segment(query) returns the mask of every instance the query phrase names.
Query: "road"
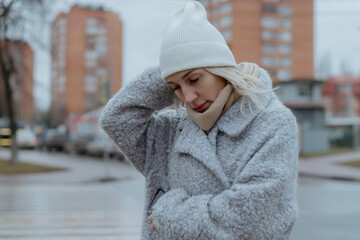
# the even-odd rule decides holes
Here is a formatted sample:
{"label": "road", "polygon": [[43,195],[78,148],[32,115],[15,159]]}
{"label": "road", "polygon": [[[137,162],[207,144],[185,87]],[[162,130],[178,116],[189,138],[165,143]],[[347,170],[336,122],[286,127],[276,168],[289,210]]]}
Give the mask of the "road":
{"label": "road", "polygon": [[20,185],[0,186],[0,239],[7,240],[37,240],[41,239],[48,240],[78,240],[82,239],[93,240],[112,240],[119,239],[126,240],[139,239],[143,197],[143,184],[141,180],[128,180],[123,182],[60,185],[34,184],[22,186]]}
{"label": "road", "polygon": [[[54,174],[29,177],[18,177],[13,181],[7,177],[0,176],[0,240],[33,240],[37,239],[56,240],[88,240],[139,239],[144,189],[143,177],[127,164],[116,163],[107,163],[111,170],[106,170],[107,174],[115,174],[118,181],[107,182],[89,181],[91,175],[95,176],[95,180],[104,173],[95,175],[95,171],[104,172],[104,163],[93,158],[72,156],[60,153],[29,152],[25,155],[31,157],[38,156],[38,161],[50,161],[55,165],[68,164],[72,161],[77,167],[83,169],[84,175],[82,179],[79,175],[81,170],[74,170],[71,174],[76,174],[75,181],[68,179],[58,180],[64,178],[68,178],[72,175],[68,172],[62,176]],[[298,201],[300,209],[300,215],[292,236],[291,240],[316,240],[320,239],[335,240],[358,240],[360,235],[360,182],[327,180],[311,178],[300,178],[298,188]],[[81,161],[81,165],[76,165],[77,161]],[[4,154],[0,152],[0,157]],[[52,176],[55,180],[51,180]]]}
{"label": "road", "polygon": [[293,234],[292,240],[318,240],[322,239],[331,240],[360,240],[360,183],[358,182],[317,179],[311,178],[300,178],[298,190],[298,202],[300,210],[300,215]]}

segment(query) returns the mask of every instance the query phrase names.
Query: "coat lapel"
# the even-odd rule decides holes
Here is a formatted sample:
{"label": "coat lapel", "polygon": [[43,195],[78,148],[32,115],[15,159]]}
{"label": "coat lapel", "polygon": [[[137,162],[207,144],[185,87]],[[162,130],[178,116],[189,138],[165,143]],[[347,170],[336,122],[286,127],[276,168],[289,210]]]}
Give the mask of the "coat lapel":
{"label": "coat lapel", "polygon": [[[216,155],[216,146],[212,146],[205,132],[201,129],[187,116],[186,119],[180,124],[179,129],[181,131],[174,147],[175,152],[188,154],[195,158],[212,172],[221,182],[225,188],[229,188],[231,186],[230,182],[223,169]],[[241,134],[244,129],[254,120],[261,110],[258,109],[254,106],[252,106],[252,114],[249,105],[245,105],[245,115],[240,112],[241,100],[239,100],[232,105],[220,118],[209,134],[210,135],[215,132],[221,131],[231,137]],[[260,100],[261,104],[266,108],[274,97],[272,90],[271,92],[263,95],[263,99]],[[217,136],[211,136],[215,138]]]}
{"label": "coat lapel", "polygon": [[[240,111],[241,105],[241,100],[236,101],[221,117],[216,124],[215,127],[226,134],[232,137],[240,135],[245,128],[261,113],[261,110],[257,108],[254,104],[250,103],[245,103],[244,110],[245,115]],[[263,94],[261,99],[259,99],[260,104],[266,109],[272,100],[276,99],[275,94],[271,91]]]}
{"label": "coat lapel", "polygon": [[229,180],[225,174],[220,164],[216,155],[216,148],[212,147],[204,131],[197,126],[191,119],[187,118],[180,127],[181,131],[174,147],[174,151],[176,152],[188,154],[195,158],[197,160],[217,177],[224,186],[224,187],[229,188],[230,186]]}

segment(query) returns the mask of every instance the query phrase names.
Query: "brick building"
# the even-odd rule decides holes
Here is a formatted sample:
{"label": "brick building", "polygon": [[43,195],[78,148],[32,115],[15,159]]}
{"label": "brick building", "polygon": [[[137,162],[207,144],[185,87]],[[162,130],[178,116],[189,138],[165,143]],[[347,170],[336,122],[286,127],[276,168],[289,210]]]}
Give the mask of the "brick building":
{"label": "brick building", "polygon": [[[11,42],[5,47],[10,50],[14,60],[16,71],[12,77],[11,82],[13,93],[14,106],[16,111],[17,116],[23,120],[28,123],[32,123],[34,119],[35,111],[33,89],[34,91],[34,80],[33,76],[34,70],[34,54],[32,49],[29,44],[23,41],[16,40]],[[8,112],[6,104],[6,96],[5,91],[4,82],[0,74],[0,117],[8,117]]]}
{"label": "brick building", "polygon": [[356,78],[351,76],[346,76],[331,77],[327,80],[322,92],[323,97],[325,101],[326,105],[327,112],[333,117],[360,117],[360,78]]}
{"label": "brick building", "polygon": [[301,1],[275,0],[199,0],[207,9],[209,19],[213,24],[223,35],[231,49],[235,57],[237,62],[254,62],[268,70],[271,74],[274,82],[296,79],[313,79],[314,75],[313,58],[313,0]]}
{"label": "brick building", "polygon": [[74,5],[68,13],[62,13],[58,14],[52,25],[52,58],[51,111],[53,120],[53,124],[63,123],[66,118],[71,114],[78,115],[95,109],[105,104],[112,94],[116,92],[122,85],[122,24],[117,14],[100,8],[88,7],[82,7],[78,5]]}

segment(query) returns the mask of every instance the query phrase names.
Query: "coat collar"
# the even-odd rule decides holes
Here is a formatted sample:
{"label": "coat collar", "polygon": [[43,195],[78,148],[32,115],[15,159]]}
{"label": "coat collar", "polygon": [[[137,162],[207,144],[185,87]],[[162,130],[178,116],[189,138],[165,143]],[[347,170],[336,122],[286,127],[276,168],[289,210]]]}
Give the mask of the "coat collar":
{"label": "coat collar", "polygon": [[[206,167],[219,179],[226,189],[230,188],[231,182],[227,177],[222,168],[216,154],[216,138],[219,131],[221,131],[231,137],[240,135],[243,131],[261,112],[252,102],[244,102],[244,114],[240,111],[241,105],[243,100],[241,98],[233,104],[219,119],[211,130],[210,129],[209,136],[188,117],[180,123],[179,128],[180,133],[174,147],[174,151],[191,155]],[[261,69],[261,76],[260,78],[266,88],[266,92],[260,95],[259,102],[266,110],[271,101],[277,99],[274,92],[272,90],[272,82],[268,74],[265,70]]]}
{"label": "coat collar", "polygon": [[177,152],[188,154],[197,159],[200,163],[211,171],[221,182],[225,188],[229,188],[230,184],[228,179],[223,170],[217,158],[216,153],[216,148],[211,146],[211,144],[205,132],[196,125],[191,119],[187,117],[182,123],[179,127],[181,132],[176,142],[174,147],[174,151]]}
{"label": "coat collar", "polygon": [[[219,129],[219,130],[232,137],[239,135],[261,112],[262,110],[257,108],[253,103],[248,102],[244,103],[244,114],[240,111],[242,100],[240,99],[231,106],[220,118],[214,127]],[[263,94],[261,99],[259,99],[260,104],[266,109],[272,100],[276,98],[274,93],[270,89],[270,91]]]}
{"label": "coat collar", "polygon": [[[180,133],[174,147],[174,151],[191,155],[211,171],[221,182],[225,188],[229,188],[231,185],[230,181],[224,172],[216,155],[216,146],[213,146],[206,133],[201,129],[187,116],[179,125],[179,129]],[[211,131],[221,131],[230,136],[234,136],[238,135],[251,123],[261,110],[258,109],[252,106],[253,113],[243,114],[240,112],[241,100],[238,100],[223,114],[208,135],[212,134]],[[266,109],[266,107],[274,97],[273,93],[272,91],[263,95],[263,97],[260,101]],[[245,104],[245,111],[248,112],[250,108],[249,104]]]}

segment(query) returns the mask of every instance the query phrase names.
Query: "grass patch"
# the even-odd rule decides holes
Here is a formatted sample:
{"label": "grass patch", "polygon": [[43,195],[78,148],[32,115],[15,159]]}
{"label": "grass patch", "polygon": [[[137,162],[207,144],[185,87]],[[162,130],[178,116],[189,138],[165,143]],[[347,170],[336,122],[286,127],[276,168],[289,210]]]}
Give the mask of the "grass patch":
{"label": "grass patch", "polygon": [[340,165],[352,167],[360,168],[360,160],[353,160],[355,161],[351,161],[338,163],[338,165]]}
{"label": "grass patch", "polygon": [[307,158],[318,157],[334,155],[339,154],[350,153],[356,151],[355,149],[351,148],[332,148],[328,151],[323,153],[303,154],[300,154],[300,157],[303,158]]}
{"label": "grass patch", "polygon": [[50,172],[66,170],[67,169],[62,168],[58,168],[47,166],[35,164],[20,162],[19,162],[15,164],[11,164],[9,160],[0,159],[0,174],[24,174],[39,173]]}

